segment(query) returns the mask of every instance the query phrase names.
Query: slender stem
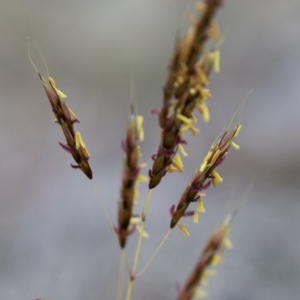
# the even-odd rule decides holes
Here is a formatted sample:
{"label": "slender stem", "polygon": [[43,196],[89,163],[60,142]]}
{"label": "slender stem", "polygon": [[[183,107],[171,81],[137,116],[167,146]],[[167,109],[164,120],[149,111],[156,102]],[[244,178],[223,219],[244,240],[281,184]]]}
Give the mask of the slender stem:
{"label": "slender stem", "polygon": [[144,230],[145,230],[145,223],[150,201],[151,200],[152,190],[148,189],[147,196],[143,206],[142,217],[142,223],[138,241],[138,243],[134,259],[134,261],[131,273],[130,280],[128,284],[127,294],[126,296],[126,300],[130,300],[131,298],[133,287],[134,282],[135,278],[135,274],[141,249],[142,242]]}
{"label": "slender stem", "polygon": [[122,250],[120,254],[120,262],[119,273],[118,280],[117,291],[116,300],[122,300],[122,297],[124,285],[124,269],[125,263],[124,259],[125,257],[125,253],[123,249]]}
{"label": "slender stem", "polygon": [[113,223],[112,223],[111,219],[108,214],[105,206],[100,196],[97,188],[95,183],[93,179],[92,180],[92,181],[95,193],[98,201],[105,216],[113,233],[114,233],[114,235],[117,239],[118,241],[117,235],[114,229]]}
{"label": "slender stem", "polygon": [[137,267],[139,255],[141,250],[142,241],[143,237],[142,233],[144,232],[145,224],[145,223],[143,220],[141,230],[141,234],[139,236],[138,245],[136,250],[135,259],[134,257],[134,262],[132,270],[132,275],[134,275]]}
{"label": "slender stem", "polygon": [[130,267],[126,256],[124,252],[122,250],[120,246],[118,237],[113,225],[113,224],[110,217],[107,212],[106,208],[101,198],[95,183],[93,179],[92,178],[93,187],[98,201],[105,216],[114,235],[120,250],[121,255],[122,253],[122,252],[124,253],[123,255],[126,266],[128,270],[129,273],[130,271]]}
{"label": "slender stem", "polygon": [[128,286],[126,298],[126,300],[130,300],[131,298],[133,286],[133,281],[135,280],[130,279]]}
{"label": "slender stem", "polygon": [[151,190],[149,189],[147,193],[147,197],[143,207],[143,221],[145,221],[146,217],[148,211],[151,198],[152,194],[152,188]]}
{"label": "slender stem", "polygon": [[149,260],[146,264],[141,271],[136,274],[135,278],[139,277],[139,276],[143,274],[150,265],[162,247],[168,238],[172,230],[173,229],[169,229],[167,233],[154,252]]}
{"label": "slender stem", "polygon": [[143,236],[144,229],[145,225],[145,221],[142,221],[142,225],[138,241],[138,243],[134,259],[134,261],[131,274],[127,292],[126,300],[130,300],[133,288],[133,284],[135,279],[135,273],[137,266],[139,256],[141,248]]}

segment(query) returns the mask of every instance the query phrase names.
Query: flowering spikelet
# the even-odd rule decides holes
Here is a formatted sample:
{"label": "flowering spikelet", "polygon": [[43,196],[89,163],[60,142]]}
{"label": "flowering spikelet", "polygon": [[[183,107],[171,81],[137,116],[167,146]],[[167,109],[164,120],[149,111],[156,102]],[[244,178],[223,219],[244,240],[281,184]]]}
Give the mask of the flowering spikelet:
{"label": "flowering spikelet", "polygon": [[142,116],[136,116],[132,105],[132,111],[128,123],[125,142],[124,140],[123,144],[123,148],[125,155],[123,163],[121,192],[119,204],[118,209],[118,223],[119,227],[117,231],[121,248],[124,248],[126,243],[127,237],[131,231],[130,228],[131,219],[133,216],[133,207],[137,193],[137,183],[140,181],[144,181],[143,175],[139,175],[140,168],[139,161],[140,153],[138,141],[143,139]]}
{"label": "flowering spikelet", "polygon": [[237,125],[230,133],[226,131],[220,139],[213,143],[208,153],[204,159],[202,164],[196,171],[192,177],[190,183],[186,188],[181,197],[178,203],[176,208],[172,213],[172,218],[171,222],[170,227],[173,228],[183,216],[190,215],[190,212],[186,213],[187,207],[188,209],[190,203],[193,202],[201,201],[201,194],[198,193],[209,187],[211,183],[215,187],[217,183],[221,183],[224,181],[219,174],[215,170],[216,167],[223,162],[228,151],[230,147],[234,144],[234,148],[238,148],[236,144],[232,141],[238,134],[241,128],[241,125]]}
{"label": "flowering spikelet", "polygon": [[92,179],[92,171],[89,165],[88,160],[90,156],[89,152],[86,147],[79,132],[75,130],[73,124],[79,122],[75,114],[68,106],[65,101],[66,95],[57,88],[54,79],[49,76],[47,80],[41,75],[33,63],[30,56],[29,47],[28,52],[29,58],[39,77],[42,82],[47,96],[55,116],[55,123],[59,124],[61,127],[66,139],[66,144],[59,143],[61,147],[72,155],[77,164],[77,165],[70,164],[72,168],[80,168],[86,176],[90,179]]}
{"label": "flowering spikelet", "polygon": [[205,285],[209,276],[213,276],[216,272],[211,268],[217,265],[221,260],[221,255],[223,251],[227,248],[232,248],[232,245],[228,237],[229,229],[231,223],[234,216],[234,214],[229,214],[225,219],[214,234],[210,238],[205,247],[195,268],[190,275],[184,287],[181,291],[179,296],[176,300],[183,300],[198,299],[203,298],[208,294],[200,288],[199,290],[199,285],[201,286]]}
{"label": "flowering spikelet", "polygon": [[[212,51],[207,53],[204,49],[204,45],[207,40],[217,37],[217,26],[213,19],[216,11],[221,4],[221,0],[208,0],[206,4],[202,3],[203,9],[202,17],[192,25],[186,37],[177,43],[174,55],[169,68],[169,73],[165,84],[163,106],[159,113],[159,122],[162,134],[160,144],[156,154],[152,157],[154,161],[151,170],[149,170],[149,188],[151,189],[157,186],[166,172],[178,171],[182,172],[184,168],[176,169],[173,162],[179,147],[186,143],[184,137],[184,132],[190,130],[194,136],[200,131],[194,126],[197,121],[193,113],[195,107],[202,114],[204,121],[209,121],[209,110],[204,102],[212,96],[206,86],[209,84],[208,78],[213,66],[217,66],[219,59],[219,51]],[[214,69],[219,71],[218,67]]]}

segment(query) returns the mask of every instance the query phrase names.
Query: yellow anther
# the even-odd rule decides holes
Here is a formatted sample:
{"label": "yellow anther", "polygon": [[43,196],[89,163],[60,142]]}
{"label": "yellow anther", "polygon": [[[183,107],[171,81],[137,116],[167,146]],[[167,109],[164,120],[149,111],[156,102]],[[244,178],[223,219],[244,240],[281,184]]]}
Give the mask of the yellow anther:
{"label": "yellow anther", "polygon": [[193,222],[197,224],[199,221],[199,216],[197,212],[195,210],[193,217]]}
{"label": "yellow anther", "polygon": [[183,164],[179,154],[177,153],[176,153],[173,159],[172,164],[179,172],[182,172],[183,170]]}
{"label": "yellow anther", "polygon": [[178,147],[179,150],[181,154],[185,157],[189,156],[188,155],[183,146],[181,145],[183,144],[179,144]]}
{"label": "yellow anther", "polygon": [[83,143],[81,135],[79,131],[76,131],[75,134],[75,145],[76,149],[80,149],[79,148],[82,144]]}
{"label": "yellow anther", "polygon": [[[145,231],[143,231],[142,236],[145,238],[149,238],[150,237],[148,233]],[[137,225],[139,226],[136,226],[137,231],[138,231],[140,234],[142,230],[141,226]]]}
{"label": "yellow anther", "polygon": [[56,84],[53,78],[52,77],[48,77],[48,80],[51,86],[55,88],[56,86]]}
{"label": "yellow anther", "polygon": [[209,89],[204,88],[200,88],[201,95],[201,99],[207,99],[211,98],[211,94]]}
{"label": "yellow anther", "polygon": [[200,213],[205,213],[205,209],[202,201],[201,200],[197,202],[197,206],[196,211]]}
{"label": "yellow anther", "polygon": [[183,115],[178,113],[176,116],[177,118],[178,119],[184,123],[184,124],[189,125],[192,123],[192,120],[189,118]]}
{"label": "yellow anther", "polygon": [[48,80],[50,84],[55,90],[59,97],[59,98],[64,99],[62,98],[67,98],[67,96],[62,92],[58,89],[56,88],[56,84],[53,78],[49,77],[48,76]]}
{"label": "yellow anther", "polygon": [[203,161],[204,163],[205,161],[208,162],[209,161],[212,155],[212,151],[209,151]]}
{"label": "yellow anther", "polygon": [[176,168],[172,165],[168,165],[166,168],[166,170],[168,173],[179,172],[177,168]]}
{"label": "yellow anther", "polygon": [[192,135],[194,135],[194,136],[200,132],[200,130],[194,126],[190,126],[189,130],[191,131]]}
{"label": "yellow anther", "polygon": [[75,146],[78,151],[79,147],[80,149],[81,147],[84,152],[85,157],[86,156],[85,158],[89,158],[90,156],[90,154],[86,147],[86,146],[82,139],[81,135],[79,131],[76,131],[75,134]]}
{"label": "yellow anther", "polygon": [[231,249],[233,248],[233,244],[232,243],[229,239],[230,238],[226,237],[223,239],[223,244],[224,244],[226,248]]}
{"label": "yellow anther", "polygon": [[131,217],[130,220],[130,224],[139,224],[141,222],[141,218],[139,217]]}
{"label": "yellow anther", "polygon": [[200,130],[199,129],[195,127],[190,125],[187,125],[180,128],[180,133],[182,134],[188,130],[190,130],[193,136],[194,136],[200,132]]}
{"label": "yellow anther", "polygon": [[238,150],[239,148],[240,150],[240,146],[234,142],[232,140],[231,145],[232,147]]}
{"label": "yellow anther", "polygon": [[198,288],[195,293],[195,299],[202,299],[207,297],[208,295],[208,294],[205,290]]}
{"label": "yellow anther", "polygon": [[177,88],[182,85],[185,81],[184,77],[180,76],[178,76],[175,81],[173,86],[176,88]]}
{"label": "yellow anther", "polygon": [[208,122],[210,119],[210,115],[209,110],[205,102],[201,101],[201,103],[200,103],[196,106],[200,114],[202,115],[203,119],[204,122]]}
{"label": "yellow anther", "polygon": [[140,174],[137,176],[137,182],[147,182],[148,180],[148,176]]}
{"label": "yellow anther", "polygon": [[207,160],[205,160],[202,164],[199,169],[199,172],[203,172],[205,169],[207,165]]}
{"label": "yellow anther", "polygon": [[211,164],[214,164],[219,157],[221,153],[221,150],[219,149],[217,149],[213,156],[211,160]]}
{"label": "yellow anther", "polygon": [[190,129],[190,125],[184,125],[186,126],[182,126],[180,129],[180,133],[182,134],[188,130]]}
{"label": "yellow anther", "polygon": [[197,196],[202,197],[200,198],[206,197],[206,193],[197,193]]}
{"label": "yellow anther", "polygon": [[206,269],[204,272],[204,276],[209,277],[216,276],[217,272],[216,274],[216,270],[212,269]]}
{"label": "yellow anther", "polygon": [[215,266],[219,265],[222,261],[222,259],[221,255],[218,253],[214,255],[211,262],[211,266]]}
{"label": "yellow anther", "polygon": [[143,168],[147,167],[148,164],[146,163],[140,163],[139,166],[139,168]]}
{"label": "yellow anther", "polygon": [[242,127],[242,125],[238,125],[236,129],[233,137],[237,137]]}
{"label": "yellow anther", "polygon": [[198,122],[196,121],[198,121],[196,117],[192,112],[191,116],[193,125],[194,124]]}
{"label": "yellow anther", "polygon": [[144,139],[144,135],[143,120],[144,119],[143,116],[139,115],[136,117],[137,123],[137,129],[139,136],[140,141],[143,141]]}
{"label": "yellow anther", "polygon": [[214,69],[215,73],[219,73],[220,71],[220,51],[218,50],[217,49],[214,53]]}
{"label": "yellow anther", "polygon": [[195,95],[197,91],[195,88],[190,88],[189,91],[190,95]]}
{"label": "yellow anther", "polygon": [[76,120],[77,118],[76,114],[70,109],[68,105],[67,105],[69,112],[71,116],[72,121],[73,120]]}
{"label": "yellow anther", "polygon": [[201,84],[206,85],[210,84],[209,83],[209,81],[206,75],[202,69],[201,65],[200,64],[196,66],[196,71],[201,83]]}
{"label": "yellow anther", "polygon": [[202,286],[206,286],[208,282],[208,277],[211,277],[216,275],[216,271],[211,269],[206,269],[203,274],[200,280],[200,283]]}
{"label": "yellow anther", "polygon": [[187,230],[185,226],[181,223],[178,223],[178,226],[181,231],[185,237],[189,237],[190,235],[189,231]]}
{"label": "yellow anther", "polygon": [[214,169],[211,174],[212,178],[212,183],[215,188],[216,186],[217,183],[222,183],[223,181],[223,179]]}

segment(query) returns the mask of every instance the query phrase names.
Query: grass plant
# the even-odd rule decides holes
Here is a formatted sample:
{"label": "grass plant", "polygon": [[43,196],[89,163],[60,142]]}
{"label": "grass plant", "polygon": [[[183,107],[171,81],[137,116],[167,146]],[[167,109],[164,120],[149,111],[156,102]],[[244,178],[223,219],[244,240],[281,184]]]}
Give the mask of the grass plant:
{"label": "grass plant", "polygon": [[[235,141],[241,128],[240,117],[235,125],[229,124],[215,140],[202,162],[194,162],[199,166],[191,177],[177,203],[170,208],[170,228],[148,262],[139,271],[137,268],[143,240],[149,236],[146,230],[147,215],[153,191],[158,185],[163,184],[163,178],[169,177],[169,173],[177,172],[184,173],[182,158],[187,156],[184,146],[187,142],[185,134],[189,131],[195,137],[198,133],[196,111],[199,112],[204,122],[209,122],[210,116],[207,103],[212,94],[209,88],[209,77],[212,71],[219,73],[220,69],[220,45],[223,39],[215,19],[216,12],[224,5],[222,0],[208,0],[196,2],[196,15],[192,15],[190,28],[184,37],[177,37],[169,65],[162,97],[162,105],[160,109],[153,109],[152,113],[157,115],[160,128],[160,135],[156,153],[152,157],[153,162],[146,177],[140,172],[145,165],[140,160],[140,142],[144,140],[143,121],[143,116],[139,115],[137,109],[137,100],[134,94],[133,79],[132,83],[128,121],[122,148],[124,153],[117,216],[118,221],[115,226],[106,211],[105,206],[94,183],[95,192],[120,248],[121,268],[117,293],[117,300],[126,299],[134,299],[134,284],[137,277],[141,276],[155,258],[175,227],[179,228],[185,236],[189,236],[188,230],[180,221],[185,217],[193,217],[196,224],[199,220],[199,214],[205,212],[203,200],[205,194],[202,192],[211,186],[215,187],[224,179],[217,173],[218,166],[223,163],[228,152],[231,147],[239,149]],[[79,132],[74,127],[79,121],[77,117],[66,102],[67,96],[59,90],[53,78],[48,73],[46,79],[42,76],[35,66],[31,58],[29,46],[28,51],[30,60],[41,80],[55,117],[55,121],[61,128],[65,137],[65,142],[59,142],[60,146],[72,156],[77,164],[70,164],[72,168],[81,170],[89,180],[93,180],[93,175],[89,160],[90,154]],[[207,296],[207,292],[203,290],[207,277],[214,274],[213,267],[221,261],[221,255],[224,249],[233,247],[228,238],[229,228],[236,212],[229,214],[206,243],[199,260],[195,259],[195,266],[183,287],[178,289],[177,300],[199,299]],[[139,234],[133,265],[130,265],[126,257],[126,247],[131,234]],[[149,187],[141,212],[135,205],[139,197],[138,186],[139,182],[147,182]],[[122,272],[127,269],[127,293],[123,291],[123,279]],[[233,119],[233,123],[242,110],[239,108]],[[188,210],[192,205],[196,205],[194,209]]]}

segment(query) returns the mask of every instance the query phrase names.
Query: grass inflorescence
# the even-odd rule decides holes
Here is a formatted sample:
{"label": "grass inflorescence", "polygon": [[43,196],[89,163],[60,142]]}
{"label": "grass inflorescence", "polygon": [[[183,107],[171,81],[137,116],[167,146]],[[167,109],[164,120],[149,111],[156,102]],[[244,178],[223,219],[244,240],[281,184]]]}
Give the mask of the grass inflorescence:
{"label": "grass inflorescence", "polygon": [[[240,120],[237,125],[230,129],[231,124],[216,138],[202,162],[196,162],[199,166],[189,181],[177,204],[170,208],[171,219],[170,228],[166,235],[142,270],[137,272],[138,261],[142,246],[142,238],[148,236],[145,230],[146,217],[150,203],[153,189],[161,183],[162,179],[167,173],[178,172],[183,173],[184,169],[181,157],[188,155],[183,146],[188,143],[184,134],[189,130],[195,137],[199,132],[195,111],[199,112],[204,122],[208,122],[210,118],[207,102],[211,95],[209,88],[209,78],[212,71],[219,73],[220,69],[220,54],[219,47],[221,39],[221,34],[214,17],[224,1],[218,0],[197,1],[196,6],[197,16],[191,16],[191,24],[185,36],[177,38],[173,54],[171,58],[163,91],[161,109],[153,109],[152,113],[158,115],[158,123],[160,127],[160,140],[156,152],[152,157],[153,163],[149,170],[148,177],[141,174],[141,168],[145,165],[140,162],[140,142],[144,140],[143,117],[137,114],[136,100],[132,93],[130,101],[130,110],[124,139],[122,143],[122,147],[124,154],[122,166],[120,197],[118,203],[118,223],[114,227],[106,211],[105,214],[116,237],[123,258],[129,235],[138,230],[139,237],[133,265],[129,265],[125,258],[129,275],[126,300],[133,299],[134,280],[146,270],[161,248],[174,227],[178,226],[185,235],[190,236],[186,227],[179,222],[183,217],[192,216],[197,224],[199,213],[205,212],[203,201],[204,191],[211,185],[215,186],[223,182],[223,178],[218,174],[217,169],[224,160],[231,147],[239,149],[235,141],[241,129]],[[70,166],[80,169],[89,179],[93,178],[92,171],[88,161],[90,156],[80,133],[74,129],[74,124],[79,122],[75,114],[66,103],[66,95],[58,89],[54,80],[50,76],[46,79],[42,76],[33,63],[29,53],[29,57],[43,85],[55,117],[55,123],[59,124],[64,134],[66,143],[59,143],[62,148],[72,155],[77,164]],[[223,250],[232,246],[228,238],[229,227],[234,216],[230,213],[207,242],[198,262],[183,287],[178,290],[178,300],[186,300],[206,297],[206,292],[198,288],[204,284],[207,277],[213,274],[212,267],[219,262]],[[138,182],[148,182],[148,192],[140,214],[134,207],[139,197],[138,188]],[[123,290],[119,288],[117,299],[123,299]],[[196,209],[188,210],[192,203],[196,203]]]}

